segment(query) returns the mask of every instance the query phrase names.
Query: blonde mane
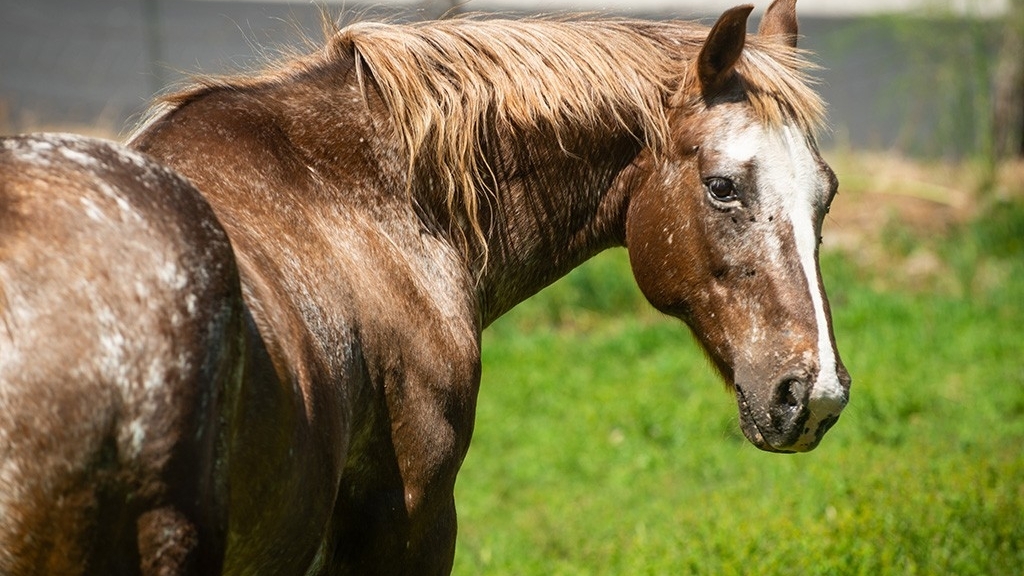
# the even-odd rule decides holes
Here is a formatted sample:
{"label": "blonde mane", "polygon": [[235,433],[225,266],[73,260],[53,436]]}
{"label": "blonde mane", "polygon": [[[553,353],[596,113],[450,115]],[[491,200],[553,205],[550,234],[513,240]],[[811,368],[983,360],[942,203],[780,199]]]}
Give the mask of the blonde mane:
{"label": "blonde mane", "polygon": [[[207,90],[286,82],[338,58],[354,58],[363,89],[368,75],[379,90],[408,153],[410,178],[417,166],[426,166],[441,179],[451,211],[459,204],[475,238],[483,244],[484,234],[478,221],[478,207],[490,168],[489,159],[482,157],[481,135],[494,121],[503,129],[525,135],[542,128],[553,132],[561,144],[560,135],[593,129],[596,133],[625,132],[656,151],[663,151],[669,139],[668,108],[674,94],[683,94],[683,106],[701,106],[703,101],[691,70],[710,28],[691,22],[674,21],[662,22],[577,16],[557,19],[482,19],[464,18],[408,24],[361,22],[329,31],[328,44],[305,56],[291,57],[261,73],[222,78],[201,78],[192,87],[165,97],[135,131],[136,136],[151,121]],[[751,34],[736,68],[749,101],[760,120],[774,125],[792,121],[811,135],[824,124],[825,109],[806,72],[814,69],[802,51]]]}
{"label": "blonde mane", "polygon": [[[355,56],[361,78],[372,73],[408,152],[411,172],[418,162],[428,161],[446,189],[450,208],[458,200],[478,240],[485,240],[477,218],[477,207],[489,159],[481,157],[479,138],[485,123],[494,122],[514,133],[528,133],[543,126],[558,135],[569,130],[626,131],[657,151],[663,150],[670,136],[666,110],[671,95],[693,83],[688,74],[710,29],[691,22],[657,22],[621,19],[574,19],[481,20],[459,19],[403,25],[358,22],[336,33],[328,48]],[[813,68],[802,52],[752,35],[736,68],[756,115],[773,126],[789,120],[811,134],[824,122],[824,104],[811,87],[806,71]],[[700,92],[691,89],[694,103]]]}

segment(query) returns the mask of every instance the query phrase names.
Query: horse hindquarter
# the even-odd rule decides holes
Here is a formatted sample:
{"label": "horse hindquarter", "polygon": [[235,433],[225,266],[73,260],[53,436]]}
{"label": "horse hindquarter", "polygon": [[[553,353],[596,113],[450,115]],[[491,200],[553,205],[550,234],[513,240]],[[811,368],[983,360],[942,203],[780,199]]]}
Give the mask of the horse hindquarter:
{"label": "horse hindquarter", "polygon": [[219,425],[232,406],[242,304],[229,244],[205,203],[187,182],[137,154],[108,143],[69,136],[33,136],[6,139],[0,149],[0,574],[109,574],[218,572],[224,541],[223,484],[219,474],[224,432]]}

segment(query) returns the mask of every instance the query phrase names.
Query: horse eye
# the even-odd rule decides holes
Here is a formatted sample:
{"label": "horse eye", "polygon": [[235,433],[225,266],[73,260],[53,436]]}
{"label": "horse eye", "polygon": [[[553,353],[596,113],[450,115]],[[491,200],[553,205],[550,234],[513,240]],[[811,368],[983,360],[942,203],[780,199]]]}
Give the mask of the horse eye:
{"label": "horse eye", "polygon": [[704,181],[706,188],[713,199],[719,202],[731,202],[738,199],[735,183],[729,179],[721,177],[710,177]]}

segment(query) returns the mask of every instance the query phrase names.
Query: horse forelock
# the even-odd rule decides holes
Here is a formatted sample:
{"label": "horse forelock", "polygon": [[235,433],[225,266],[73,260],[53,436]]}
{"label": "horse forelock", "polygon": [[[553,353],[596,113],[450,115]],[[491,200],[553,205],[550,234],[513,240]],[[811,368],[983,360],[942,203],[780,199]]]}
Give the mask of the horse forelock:
{"label": "horse forelock", "polygon": [[779,44],[772,40],[754,36],[750,38],[736,68],[745,96],[752,106],[757,117],[766,124],[777,127],[785,123],[795,124],[804,133],[812,135],[824,127],[826,122],[826,109],[824,101],[814,89],[815,80],[810,74],[819,67],[809,61],[805,51]]}

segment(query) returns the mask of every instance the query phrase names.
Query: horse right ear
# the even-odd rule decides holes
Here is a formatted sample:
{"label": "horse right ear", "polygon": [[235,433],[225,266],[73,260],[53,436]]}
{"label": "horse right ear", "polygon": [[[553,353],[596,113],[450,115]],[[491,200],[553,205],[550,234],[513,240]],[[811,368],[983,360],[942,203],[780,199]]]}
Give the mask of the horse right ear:
{"label": "horse right ear", "polygon": [[724,12],[712,28],[697,60],[698,76],[704,97],[711,96],[721,88],[732,75],[732,71],[743,50],[745,44],[747,19],[753,9],[753,5],[741,5]]}
{"label": "horse right ear", "polygon": [[781,42],[793,48],[797,46],[798,26],[796,11],[796,0],[775,0],[767,9],[759,27],[758,34],[762,36],[779,38]]}

